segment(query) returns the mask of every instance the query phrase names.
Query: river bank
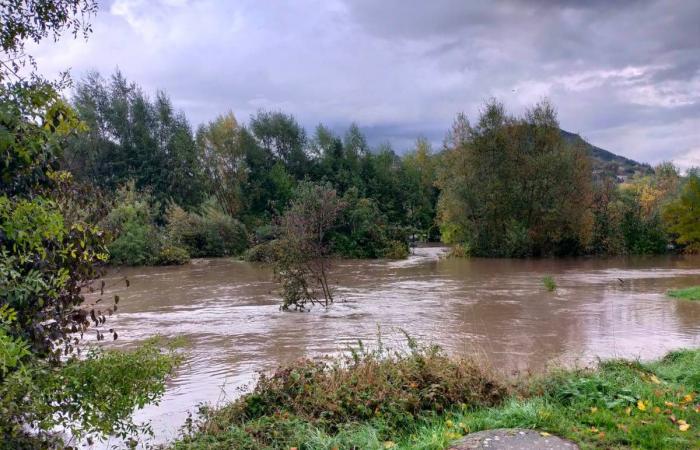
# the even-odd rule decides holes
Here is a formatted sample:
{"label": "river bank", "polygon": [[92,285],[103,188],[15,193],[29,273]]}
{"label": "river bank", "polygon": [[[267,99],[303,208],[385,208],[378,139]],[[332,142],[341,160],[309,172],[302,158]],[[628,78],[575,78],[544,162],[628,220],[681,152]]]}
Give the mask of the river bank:
{"label": "river bank", "polygon": [[435,348],[417,348],[414,343],[408,353],[399,354],[357,350],[344,359],[325,363],[299,362],[281,369],[260,381],[254,391],[221,408],[203,410],[202,420],[192,427],[186,436],[172,445],[175,450],[208,449],[431,449],[444,449],[466,434],[488,429],[507,428],[529,428],[539,430],[543,435],[554,434],[570,439],[583,448],[696,449],[700,444],[700,349],[671,352],[660,360],[648,363],[626,360],[612,360],[601,363],[597,368],[568,371],[553,371],[541,376],[504,380],[480,365],[478,361],[448,359]]}

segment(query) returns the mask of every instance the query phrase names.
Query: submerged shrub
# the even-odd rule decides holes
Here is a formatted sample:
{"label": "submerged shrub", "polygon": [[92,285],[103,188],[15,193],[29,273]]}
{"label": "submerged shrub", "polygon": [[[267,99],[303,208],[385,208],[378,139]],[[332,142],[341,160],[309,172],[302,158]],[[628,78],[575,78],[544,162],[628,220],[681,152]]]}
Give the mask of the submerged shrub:
{"label": "submerged shrub", "polygon": [[445,258],[466,258],[470,257],[471,253],[471,249],[468,243],[459,243],[454,245],[446,255]]}
{"label": "submerged shrub", "polygon": [[545,276],[544,278],[543,276],[542,282],[544,286],[548,291],[552,292],[556,290],[557,289],[557,285],[553,277],[549,276]]}
{"label": "submerged shrub", "polygon": [[176,205],[170,205],[166,211],[167,231],[168,238],[177,246],[183,246],[192,257],[215,257],[235,255],[242,253],[248,247],[248,236],[244,225],[237,220],[223,212],[214,201],[208,201],[203,206],[200,214],[188,212]]}
{"label": "submerged shrub", "polygon": [[256,262],[271,263],[275,261],[280,247],[280,242],[277,240],[272,240],[254,246],[246,251],[243,256],[244,260],[251,262]]}
{"label": "submerged shrub", "polygon": [[165,244],[161,246],[158,256],[157,261],[158,265],[181,265],[187,263],[190,259],[189,253],[183,248],[170,244]]}
{"label": "submerged shrub", "polygon": [[381,252],[383,257],[389,259],[402,259],[406,258],[409,254],[409,249],[407,243],[402,241],[392,240],[387,245]]}

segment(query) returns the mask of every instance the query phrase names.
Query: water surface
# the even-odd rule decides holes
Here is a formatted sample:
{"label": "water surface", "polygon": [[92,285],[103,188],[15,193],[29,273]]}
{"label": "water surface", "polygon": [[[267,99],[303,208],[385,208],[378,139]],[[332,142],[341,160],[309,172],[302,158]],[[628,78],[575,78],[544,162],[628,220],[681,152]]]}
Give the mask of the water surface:
{"label": "water surface", "polygon": [[[621,357],[650,359],[677,347],[700,347],[700,302],[679,301],[665,297],[666,290],[700,284],[700,257],[671,257],[520,260],[498,259],[440,259],[441,247],[416,248],[416,254],[403,261],[340,261],[334,268],[337,302],[328,309],[317,307],[306,313],[281,312],[270,270],[258,265],[226,259],[196,260],[186,266],[116,269],[106,276],[112,293],[121,294],[120,311],[107,322],[120,333],[114,346],[129,346],[155,333],[187,337],[187,361],[176,374],[159,406],[150,406],[137,414],[138,419],[151,420],[159,442],[171,439],[198,402],[226,402],[240,393],[238,389],[250,382],[258,370],[267,370],[299,358],[341,351],[358,340],[374,341],[380,326],[386,344],[400,345],[398,329],[402,329],[424,342],[437,343],[453,354],[477,354],[504,371],[538,371],[550,364],[586,364],[598,358]],[[558,284],[557,292],[547,292],[541,283],[544,275],[552,275]],[[128,290],[118,281],[125,276],[131,281]]]}

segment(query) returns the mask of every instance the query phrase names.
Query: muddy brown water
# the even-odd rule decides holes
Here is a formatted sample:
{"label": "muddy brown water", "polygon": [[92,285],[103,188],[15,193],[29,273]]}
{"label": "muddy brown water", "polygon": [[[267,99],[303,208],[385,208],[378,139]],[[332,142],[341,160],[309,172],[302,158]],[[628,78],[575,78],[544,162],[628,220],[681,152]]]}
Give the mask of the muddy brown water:
{"label": "muddy brown water", "polygon": [[[360,339],[373,344],[380,326],[385,346],[402,346],[401,328],[424,343],[437,343],[454,355],[476,353],[496,367],[505,371],[539,371],[552,364],[587,364],[599,358],[621,357],[651,359],[675,348],[700,346],[700,302],[678,301],[665,296],[666,290],[700,284],[700,257],[671,257],[520,260],[498,259],[441,259],[442,247],[417,248],[414,255],[403,261],[340,261],[334,266],[337,302],[327,309],[318,306],[305,313],[281,312],[270,270],[262,266],[228,259],[196,260],[185,266],[114,269],[105,277],[111,293],[120,293],[119,311],[107,323],[118,330],[119,339],[109,346],[128,347],[153,334],[187,337],[186,361],[170,382],[160,405],[150,405],[137,413],[138,420],[150,420],[159,443],[175,438],[188,413],[200,402],[221,403],[235,398],[257,373],[300,358],[342,351]],[[546,292],[541,280],[550,274],[559,285],[555,292]],[[131,281],[128,289],[119,280],[125,276]]]}

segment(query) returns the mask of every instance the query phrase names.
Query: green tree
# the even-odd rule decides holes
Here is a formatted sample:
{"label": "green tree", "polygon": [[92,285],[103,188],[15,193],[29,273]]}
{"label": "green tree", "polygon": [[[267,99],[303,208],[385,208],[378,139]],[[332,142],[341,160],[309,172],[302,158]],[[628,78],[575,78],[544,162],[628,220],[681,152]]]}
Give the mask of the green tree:
{"label": "green tree", "polygon": [[588,245],[592,230],[590,164],[584,149],[568,143],[562,138],[554,109],[547,101],[537,105],[520,118],[509,116],[501,103],[493,101],[487,103],[475,126],[470,126],[467,121],[459,117],[452,135],[446,142],[457,143],[456,147],[449,148],[443,159],[438,185],[442,190],[439,203],[439,218],[444,241],[454,243],[465,243],[474,254],[488,256],[519,256],[581,253]]}
{"label": "green tree", "polygon": [[676,243],[682,246],[688,253],[696,253],[700,252],[700,174],[697,168],[690,171],[687,178],[684,182],[678,197],[667,205],[663,211],[663,217],[667,230],[674,235]]}
{"label": "green tree", "polygon": [[333,291],[329,281],[331,247],[329,243],[329,233],[337,224],[339,216],[345,205],[330,185],[314,184],[310,182],[300,182],[295,191],[295,196],[279,220],[279,240],[275,260],[275,274],[282,287],[283,309],[293,308],[302,310],[307,303],[321,303],[326,306],[333,301]]}

